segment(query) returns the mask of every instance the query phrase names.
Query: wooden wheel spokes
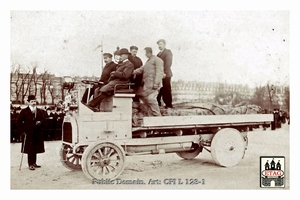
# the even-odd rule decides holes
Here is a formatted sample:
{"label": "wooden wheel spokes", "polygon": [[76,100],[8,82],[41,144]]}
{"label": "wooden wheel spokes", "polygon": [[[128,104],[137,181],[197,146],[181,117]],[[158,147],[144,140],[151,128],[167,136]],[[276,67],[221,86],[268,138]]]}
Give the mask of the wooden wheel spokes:
{"label": "wooden wheel spokes", "polygon": [[97,152],[99,155],[100,159],[103,158],[104,158],[104,156],[100,148],[99,150],[98,148]]}
{"label": "wooden wheel spokes", "polygon": [[70,156],[66,155],[66,160],[76,166],[80,166],[79,162],[81,159],[81,157],[73,154],[70,154]]}
{"label": "wooden wheel spokes", "polygon": [[106,176],[110,174],[113,174],[116,170],[120,161],[120,158],[114,148],[109,147],[105,146],[104,147],[97,149],[93,155],[91,161],[91,167],[93,167],[95,173],[97,174],[101,174],[102,176]]}
{"label": "wooden wheel spokes", "polygon": [[96,144],[93,146],[89,146],[85,151],[83,157],[83,170],[88,177],[93,178],[101,179],[102,178],[113,178],[111,179],[117,178],[124,168],[125,157],[125,153],[122,147],[119,146],[111,143],[99,143],[101,144]]}
{"label": "wooden wheel spokes", "polygon": [[62,164],[66,167],[70,169],[80,170],[81,168],[81,156],[79,155],[73,154],[73,150],[71,146],[64,144],[63,145],[60,151],[60,155]]}

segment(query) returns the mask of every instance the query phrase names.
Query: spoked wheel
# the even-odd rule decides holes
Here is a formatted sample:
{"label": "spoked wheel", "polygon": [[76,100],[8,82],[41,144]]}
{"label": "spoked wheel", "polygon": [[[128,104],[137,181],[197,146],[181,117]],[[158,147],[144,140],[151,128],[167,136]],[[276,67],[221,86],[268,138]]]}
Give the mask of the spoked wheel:
{"label": "spoked wheel", "polygon": [[245,150],[244,140],[239,131],[235,129],[231,128],[224,128],[217,132],[213,138],[211,145],[211,154],[214,161],[218,164],[225,167],[231,167],[237,165],[243,157]]}
{"label": "spoked wheel", "polygon": [[70,145],[64,144],[62,144],[62,146],[60,150],[60,154],[61,162],[66,168],[73,170],[81,170],[81,156],[74,154],[73,153],[73,149]]}
{"label": "spoked wheel", "polygon": [[193,143],[192,147],[194,148],[193,150],[189,151],[176,152],[177,155],[182,158],[187,160],[194,159],[196,157],[202,152],[203,148],[203,147],[198,145],[198,144]]}
{"label": "spoked wheel", "polygon": [[88,178],[93,179],[93,178],[98,179],[107,178],[114,179],[118,177],[122,173],[124,169],[125,159],[126,158],[125,153],[122,147],[118,145],[107,142],[102,143],[98,143],[88,146],[84,152],[82,162],[82,167],[83,171]]}

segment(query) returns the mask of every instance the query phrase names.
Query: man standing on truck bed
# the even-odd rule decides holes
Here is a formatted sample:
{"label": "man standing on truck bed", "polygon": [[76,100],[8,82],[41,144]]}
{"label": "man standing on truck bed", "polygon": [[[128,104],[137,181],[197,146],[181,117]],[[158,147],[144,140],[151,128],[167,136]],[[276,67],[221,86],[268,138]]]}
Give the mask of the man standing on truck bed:
{"label": "man standing on truck bed", "polygon": [[157,56],[163,60],[164,64],[164,70],[165,76],[162,80],[162,88],[161,88],[157,97],[158,105],[161,106],[161,98],[162,96],[166,108],[173,108],[172,101],[171,79],[171,78],[173,75],[171,70],[172,60],[173,55],[172,54],[171,50],[167,49],[166,48],[166,41],[163,39],[161,39],[157,41],[158,46],[160,51]]}
{"label": "man standing on truck bed", "polygon": [[142,75],[142,82],[136,93],[136,94],[143,102],[147,109],[146,111],[148,116],[159,116],[161,115],[157,100],[158,91],[160,87],[164,73],[163,72],[163,61],[159,58],[157,56],[153,55],[152,48],[148,47],[145,48],[146,53],[146,57],[148,57],[148,59],[144,66],[141,67],[137,69],[133,72],[133,75]]}
{"label": "man standing on truck bed", "polygon": [[[143,66],[142,60],[137,56],[138,48],[137,46],[131,46],[130,48],[130,52],[131,54],[128,58],[130,62],[134,65],[134,68],[135,70]],[[134,84],[132,87],[135,91],[136,92],[140,85],[142,80],[142,75],[138,75],[134,78],[136,79],[131,78],[131,83],[135,83]],[[140,97],[136,96],[132,98],[134,102],[139,102],[139,98]]]}
{"label": "man standing on truck bed", "polygon": [[89,102],[87,106],[94,111],[99,111],[98,107],[104,99],[114,94],[114,91],[115,85],[120,84],[125,84],[129,83],[130,79],[131,76],[134,69],[134,65],[128,60],[128,56],[130,55],[130,52],[125,48],[121,49],[120,50],[120,59],[121,63],[118,64],[115,71],[111,72],[110,75],[109,82],[100,89],[100,95]]}

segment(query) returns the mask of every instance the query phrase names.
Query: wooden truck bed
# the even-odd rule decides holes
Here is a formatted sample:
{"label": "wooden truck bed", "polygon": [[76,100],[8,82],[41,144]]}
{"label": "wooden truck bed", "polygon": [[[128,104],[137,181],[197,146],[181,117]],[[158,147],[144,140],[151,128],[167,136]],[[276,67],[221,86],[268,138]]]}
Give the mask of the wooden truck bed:
{"label": "wooden truck bed", "polygon": [[273,120],[273,114],[248,114],[246,115],[210,115],[188,116],[172,116],[150,117],[144,117],[142,126],[133,128],[133,132],[142,130],[168,129],[191,128],[213,127],[244,126],[250,126],[257,125],[270,124]]}

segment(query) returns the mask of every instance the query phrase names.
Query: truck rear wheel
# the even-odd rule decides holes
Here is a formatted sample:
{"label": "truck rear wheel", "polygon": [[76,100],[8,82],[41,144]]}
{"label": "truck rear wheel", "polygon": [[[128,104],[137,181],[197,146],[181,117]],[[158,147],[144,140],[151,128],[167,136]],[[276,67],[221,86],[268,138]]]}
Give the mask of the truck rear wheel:
{"label": "truck rear wheel", "polygon": [[99,179],[106,178],[115,179],[122,173],[124,169],[125,159],[126,158],[125,153],[122,147],[116,144],[108,142],[104,142],[100,143],[96,143],[88,146],[84,152],[82,160],[82,167],[83,171],[88,178],[93,179]]}
{"label": "truck rear wheel", "polygon": [[225,167],[231,167],[237,165],[243,157],[244,155],[245,149],[244,140],[239,131],[235,129],[231,128],[224,128],[217,132],[213,138],[211,145],[211,154],[214,161],[218,164]]}
{"label": "truck rear wheel", "polygon": [[194,148],[194,149],[190,151],[186,151],[176,152],[177,155],[182,158],[188,160],[194,159],[196,157],[202,152],[203,148],[203,147],[193,143],[192,147]]}
{"label": "truck rear wheel", "polygon": [[74,154],[73,153],[73,149],[70,145],[64,144],[62,144],[62,146],[60,150],[60,154],[61,162],[65,167],[71,170],[81,170],[81,156]]}

